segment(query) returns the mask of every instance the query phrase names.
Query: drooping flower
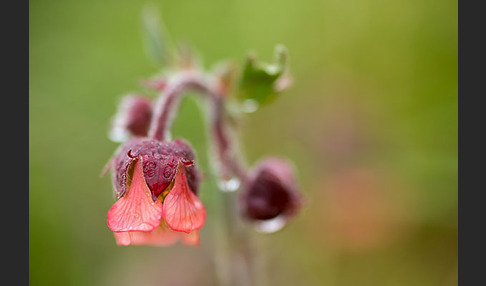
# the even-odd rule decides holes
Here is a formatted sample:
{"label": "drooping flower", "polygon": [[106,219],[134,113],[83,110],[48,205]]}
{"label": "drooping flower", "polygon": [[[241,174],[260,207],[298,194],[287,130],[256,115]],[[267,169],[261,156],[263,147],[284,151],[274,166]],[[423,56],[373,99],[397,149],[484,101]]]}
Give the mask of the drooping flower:
{"label": "drooping flower", "polygon": [[262,160],[250,171],[248,181],[243,185],[239,200],[239,206],[242,216],[254,223],[258,230],[265,232],[271,232],[279,230],[285,225],[287,221],[295,215],[302,205],[302,197],[296,183],[292,166],[289,162],[279,158],[268,157]]}
{"label": "drooping flower", "polygon": [[132,94],[130,94],[123,97],[118,107],[118,110],[111,123],[111,127],[109,136],[112,141],[119,142],[125,142],[129,137],[136,136],[147,136],[147,134],[152,117],[153,109],[153,103],[151,99],[143,96]]}
{"label": "drooping flower", "polygon": [[165,142],[144,138],[135,137],[120,146],[109,164],[113,171],[112,176],[117,200],[108,212],[107,221],[109,228],[113,231],[118,245],[169,245],[179,240],[188,245],[197,245],[199,241],[198,230],[203,226],[206,216],[205,208],[197,196],[200,177],[198,169],[194,161],[195,156],[190,146],[185,141],[178,139],[169,142]]}

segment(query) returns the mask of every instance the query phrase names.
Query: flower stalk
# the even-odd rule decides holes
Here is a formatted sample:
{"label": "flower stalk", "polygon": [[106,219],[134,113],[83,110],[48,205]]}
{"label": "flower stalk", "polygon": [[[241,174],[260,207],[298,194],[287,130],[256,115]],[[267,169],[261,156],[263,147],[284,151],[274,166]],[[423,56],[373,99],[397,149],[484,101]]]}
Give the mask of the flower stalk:
{"label": "flower stalk", "polygon": [[226,96],[221,88],[219,89],[215,79],[210,76],[203,73],[192,70],[186,70],[177,73],[165,79],[166,83],[165,87],[155,104],[153,117],[147,137],[158,140],[170,140],[170,128],[177,112],[180,101],[187,91],[195,91],[201,95],[205,96],[211,102],[211,127],[212,141],[215,145],[220,167],[220,178],[225,181],[229,180],[233,176],[237,176],[241,181],[245,179],[246,173],[241,162],[237,160],[231,138],[227,129],[230,125],[225,122],[224,109],[224,99]]}
{"label": "flower stalk", "polygon": [[[158,140],[166,140],[170,139],[169,131],[182,97],[190,90],[195,91],[210,101],[211,134],[219,168],[217,176],[220,181],[226,182],[235,177],[241,182],[245,181],[247,172],[241,162],[237,159],[233,140],[228,129],[230,125],[225,121],[224,110],[224,100],[227,96],[218,86],[215,79],[202,73],[190,70],[180,72],[166,79],[166,85],[155,105],[153,118],[149,132],[149,137]],[[222,200],[220,218],[224,219],[221,225],[220,238],[226,240],[227,250],[218,249],[218,265],[225,265],[224,272],[219,275],[222,285],[234,286],[255,285],[252,267],[253,262],[252,255],[253,250],[250,244],[250,238],[244,227],[238,220],[238,208],[236,203],[237,199],[234,193],[219,192]],[[222,248],[225,243],[217,243],[217,247]]]}
{"label": "flower stalk", "polygon": [[[108,164],[107,169],[111,169],[117,200],[108,213],[107,220],[109,227],[114,233],[118,245],[140,245],[167,246],[179,241],[187,245],[199,246],[199,231],[206,219],[206,211],[198,196],[200,177],[193,150],[188,143],[181,139],[172,140],[170,131],[182,100],[188,91],[194,91],[208,102],[210,146],[212,150],[210,157],[215,167],[213,172],[219,183],[215,246],[217,270],[221,285],[230,286],[260,285],[257,252],[249,226],[273,225],[271,232],[281,228],[300,208],[300,195],[296,186],[290,164],[280,159],[266,159],[250,169],[246,167],[238,155],[235,126],[229,122],[225,107],[231,92],[225,77],[205,72],[188,61],[183,61],[184,65],[168,73],[164,79],[148,81],[144,84],[160,92],[155,102],[137,97],[125,102],[119,113],[121,120],[115,121],[117,133],[126,134],[126,141],[122,144]],[[251,100],[264,100],[269,103],[277,92],[273,90],[274,83],[285,70],[280,65],[270,66],[256,64],[252,58],[252,64],[245,67],[243,78],[246,82],[242,85],[246,93],[252,93]],[[263,89],[255,89],[255,83],[268,83]],[[127,109],[131,116],[124,116]],[[279,222],[279,227],[275,228],[275,222]],[[261,92],[272,93],[263,96]],[[145,113],[140,117],[139,110]],[[255,96],[254,91],[261,93]]]}

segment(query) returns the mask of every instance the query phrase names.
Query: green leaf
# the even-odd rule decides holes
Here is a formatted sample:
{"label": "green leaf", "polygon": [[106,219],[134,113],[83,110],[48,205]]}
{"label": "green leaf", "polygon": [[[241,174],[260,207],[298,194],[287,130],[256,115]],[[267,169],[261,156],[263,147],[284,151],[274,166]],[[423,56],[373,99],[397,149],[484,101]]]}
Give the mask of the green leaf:
{"label": "green leaf", "polygon": [[146,5],[143,9],[142,14],[142,31],[145,49],[149,58],[158,66],[163,67],[171,64],[173,60],[173,50],[166,30],[160,20],[159,14],[156,9],[156,8],[150,5]]}
{"label": "green leaf", "polygon": [[243,68],[238,91],[238,98],[243,101],[251,101],[257,104],[267,104],[273,101],[281,90],[278,86],[277,82],[283,78],[287,72],[288,60],[287,52],[284,46],[279,45],[275,47],[274,58],[274,62],[270,64],[262,62],[258,62],[254,53],[250,53],[247,58]]}

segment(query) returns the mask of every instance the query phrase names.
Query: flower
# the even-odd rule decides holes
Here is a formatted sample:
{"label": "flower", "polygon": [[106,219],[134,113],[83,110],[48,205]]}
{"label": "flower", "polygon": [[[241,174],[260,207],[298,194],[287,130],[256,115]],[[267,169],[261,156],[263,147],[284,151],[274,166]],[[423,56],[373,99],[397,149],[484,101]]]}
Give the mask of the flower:
{"label": "flower", "polygon": [[110,131],[110,139],[115,142],[121,142],[125,141],[132,136],[147,136],[147,134],[152,117],[153,109],[153,104],[152,99],[138,95],[130,94],[123,97],[118,107],[118,110],[112,121],[112,125]]}
{"label": "flower", "polygon": [[162,142],[146,138],[134,137],[122,145],[108,164],[113,169],[112,178],[118,200],[112,206],[107,215],[107,222],[109,227],[115,234],[117,245],[169,245],[179,240],[189,245],[197,245],[199,241],[198,230],[203,226],[206,216],[205,208],[197,196],[200,174],[194,162],[194,154],[189,144],[179,138],[169,142]]}
{"label": "flower", "polygon": [[290,163],[282,159],[269,157],[260,161],[251,171],[248,179],[243,186],[241,194],[239,198],[239,208],[243,217],[250,221],[256,223],[257,229],[266,232],[272,232],[281,229],[291,217],[295,215],[302,205],[302,197],[296,184],[292,167]]}

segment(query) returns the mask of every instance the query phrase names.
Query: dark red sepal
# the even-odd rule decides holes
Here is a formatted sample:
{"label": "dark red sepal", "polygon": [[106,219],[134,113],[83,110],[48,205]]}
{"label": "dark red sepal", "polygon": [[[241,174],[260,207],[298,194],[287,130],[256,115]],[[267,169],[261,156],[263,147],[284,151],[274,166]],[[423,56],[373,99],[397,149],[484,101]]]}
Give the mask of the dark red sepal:
{"label": "dark red sepal", "polygon": [[[117,198],[123,196],[131,179],[133,172],[133,163],[136,158],[141,158],[143,163],[143,171],[145,180],[152,193],[153,199],[156,200],[163,191],[167,189],[174,179],[179,161],[185,165],[188,183],[192,191],[197,194],[198,187],[200,179],[200,175],[196,165],[194,164],[195,156],[189,144],[183,140],[177,139],[172,141],[164,142],[146,138],[135,137],[122,144],[116,152],[110,163],[113,172],[112,178]],[[192,162],[189,166],[188,162]]]}

